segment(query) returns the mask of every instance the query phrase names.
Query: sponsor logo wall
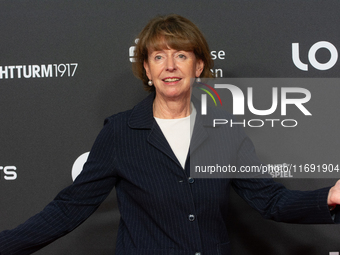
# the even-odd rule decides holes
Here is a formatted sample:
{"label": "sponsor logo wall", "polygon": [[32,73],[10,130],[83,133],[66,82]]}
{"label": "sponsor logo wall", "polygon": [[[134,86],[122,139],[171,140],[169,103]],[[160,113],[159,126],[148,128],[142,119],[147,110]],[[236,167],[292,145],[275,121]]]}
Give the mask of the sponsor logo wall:
{"label": "sponsor logo wall", "polygon": [[5,180],[9,181],[16,180],[17,178],[17,171],[16,173],[17,168],[14,166],[0,166],[0,171],[2,171],[2,175],[0,177],[1,177],[0,180]]}
{"label": "sponsor logo wall", "polygon": [[[338,52],[336,48],[332,43],[325,41],[320,41],[312,45],[308,52],[308,59],[310,63],[315,69],[320,70],[328,70],[334,66],[337,62],[338,58]],[[299,69],[304,71],[308,71],[308,64],[302,63],[300,59],[299,43],[292,43],[292,58],[295,65]],[[324,49],[328,50],[330,54],[330,58],[327,62],[323,63],[321,63],[316,59],[316,55],[319,49]]]}
{"label": "sponsor logo wall", "polygon": [[[312,155],[318,155],[319,159],[332,163],[339,153],[340,144],[336,136],[339,132],[337,123],[338,99],[337,87],[329,80],[339,78],[339,67],[338,54],[340,36],[338,31],[340,2],[336,1],[315,1],[308,3],[289,1],[258,1],[254,2],[203,0],[192,3],[180,1],[162,2],[152,2],[152,7],[144,1],[71,1],[39,1],[35,6],[24,1],[8,1],[1,4],[0,70],[1,143],[0,148],[0,231],[14,227],[39,211],[62,189],[71,184],[81,170],[93,143],[106,117],[131,108],[147,95],[140,81],[135,78],[131,71],[135,41],[139,32],[149,19],[159,14],[176,13],[185,16],[197,24],[207,38],[215,65],[213,70],[219,78],[290,78],[319,79],[319,84],[304,84],[299,101],[311,94],[310,100],[302,105],[313,115],[312,119],[295,106],[300,115],[296,119],[299,124],[291,128],[281,127],[277,134],[263,134],[264,128],[250,127],[247,131],[254,143],[260,158],[268,164],[284,164],[287,158],[302,161]],[[272,222],[261,218],[259,214],[232,192],[227,224],[234,254],[319,255],[323,254],[336,255],[340,252],[339,226],[323,225],[297,225]],[[115,242],[119,219],[116,197],[114,191],[93,215],[75,231],[36,253],[53,255],[66,254],[114,254]],[[336,180],[331,178],[277,178],[289,188],[307,190],[333,185]],[[277,111],[281,114],[281,89],[261,95],[254,85],[253,90],[253,109],[262,112],[271,108],[272,94],[277,95]],[[243,89],[244,101],[247,112],[248,91]],[[307,121],[321,117],[319,124],[312,125]],[[264,98],[270,99],[267,105],[257,105]],[[301,115],[307,120],[300,125]],[[266,119],[264,116],[251,119]],[[253,121],[250,125],[260,125]],[[211,98],[207,96],[208,105]]]}
{"label": "sponsor logo wall", "polygon": [[59,77],[63,77],[64,75],[68,77],[73,77],[79,64],[75,63],[67,64],[59,64],[25,65],[1,66],[0,67],[0,79],[27,78],[38,78]]}

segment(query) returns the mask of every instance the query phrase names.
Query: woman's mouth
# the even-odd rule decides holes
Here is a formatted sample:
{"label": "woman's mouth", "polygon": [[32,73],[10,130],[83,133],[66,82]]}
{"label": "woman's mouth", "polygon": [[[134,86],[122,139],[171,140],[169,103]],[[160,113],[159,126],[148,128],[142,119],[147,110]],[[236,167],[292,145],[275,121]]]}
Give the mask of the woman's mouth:
{"label": "woman's mouth", "polygon": [[163,81],[169,83],[173,82],[177,82],[181,80],[181,78],[175,77],[168,77],[164,79],[163,80]]}

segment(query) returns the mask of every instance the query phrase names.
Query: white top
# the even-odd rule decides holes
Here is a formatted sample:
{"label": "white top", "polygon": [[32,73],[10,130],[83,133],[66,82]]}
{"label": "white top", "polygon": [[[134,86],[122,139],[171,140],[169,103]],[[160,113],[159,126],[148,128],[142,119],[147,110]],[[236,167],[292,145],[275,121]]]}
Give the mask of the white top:
{"label": "white top", "polygon": [[170,146],[178,160],[184,169],[186,160],[188,153],[192,133],[196,115],[196,110],[191,102],[191,108],[192,110],[190,115],[186,117],[177,119],[162,119],[154,117],[161,129]]}

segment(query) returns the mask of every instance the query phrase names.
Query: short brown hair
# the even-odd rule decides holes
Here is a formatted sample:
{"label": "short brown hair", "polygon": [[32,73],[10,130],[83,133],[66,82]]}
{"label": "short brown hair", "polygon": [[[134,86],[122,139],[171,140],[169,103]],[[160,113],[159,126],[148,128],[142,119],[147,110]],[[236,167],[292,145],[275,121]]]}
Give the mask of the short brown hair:
{"label": "short brown hair", "polygon": [[138,40],[135,51],[135,62],[133,62],[133,73],[143,81],[144,87],[147,91],[153,91],[155,90],[154,86],[148,86],[148,81],[149,81],[144,68],[144,61],[148,62],[148,50],[160,50],[169,47],[176,50],[193,51],[196,57],[204,62],[204,69],[199,77],[212,78],[213,74],[210,70],[213,66],[213,61],[210,55],[209,47],[203,35],[196,25],[189,20],[177,14],[170,14],[172,15],[158,16],[149,21],[149,22],[138,36]]}

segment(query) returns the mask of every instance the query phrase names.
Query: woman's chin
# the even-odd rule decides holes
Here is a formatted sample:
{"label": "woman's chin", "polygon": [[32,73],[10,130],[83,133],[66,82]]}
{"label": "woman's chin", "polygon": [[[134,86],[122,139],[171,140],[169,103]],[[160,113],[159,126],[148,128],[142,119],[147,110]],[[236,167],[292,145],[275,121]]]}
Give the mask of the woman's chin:
{"label": "woman's chin", "polygon": [[170,90],[172,91],[166,91],[166,93],[164,93],[164,97],[170,100],[178,99],[182,99],[186,97],[190,98],[190,93],[189,93],[186,91]]}

